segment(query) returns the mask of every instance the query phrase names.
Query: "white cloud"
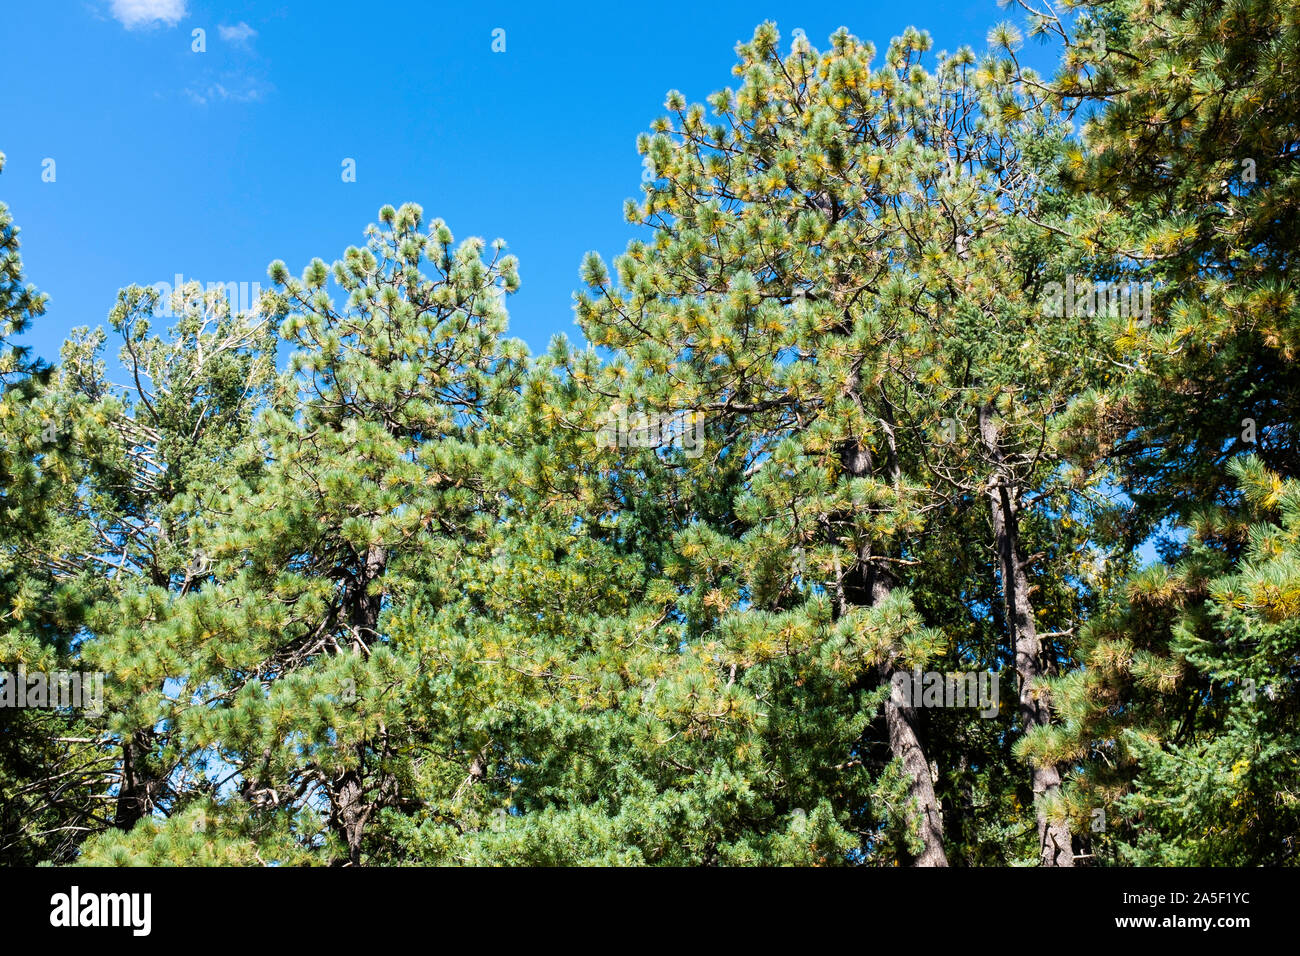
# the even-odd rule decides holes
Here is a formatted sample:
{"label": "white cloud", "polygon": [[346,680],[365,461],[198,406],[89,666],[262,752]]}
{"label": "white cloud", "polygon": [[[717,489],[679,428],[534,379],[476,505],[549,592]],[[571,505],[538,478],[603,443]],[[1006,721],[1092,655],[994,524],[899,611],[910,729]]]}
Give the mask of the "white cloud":
{"label": "white cloud", "polygon": [[128,29],[149,25],[158,21],[173,26],[187,15],[186,0],[111,0],[111,14]]}
{"label": "white cloud", "polygon": [[223,40],[238,45],[244,45],[251,39],[257,36],[257,31],[241,20],[236,26],[219,25],[219,35]]}
{"label": "white cloud", "polygon": [[227,74],[222,77],[224,82],[208,82],[202,85],[187,87],[183,92],[196,104],[202,106],[217,102],[251,103],[262,100],[268,89],[267,85],[251,77],[243,77],[232,74]]}

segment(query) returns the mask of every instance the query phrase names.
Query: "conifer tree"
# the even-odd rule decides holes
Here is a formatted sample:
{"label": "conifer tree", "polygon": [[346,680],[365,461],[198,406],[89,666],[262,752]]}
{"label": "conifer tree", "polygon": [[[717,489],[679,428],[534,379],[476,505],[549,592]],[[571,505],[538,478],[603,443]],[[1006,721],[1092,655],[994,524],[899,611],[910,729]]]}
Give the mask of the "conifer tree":
{"label": "conifer tree", "polygon": [[[419,206],[385,207],[364,248],[350,248],[331,268],[317,258],[298,280],[278,261],[269,270],[276,287],[260,305],[296,349],[242,455],[259,464],[213,508],[216,518],[198,540],[211,561],[212,586],[175,604],[159,629],[165,643],[190,645],[185,681],[192,705],[176,720],[177,749],[193,760],[215,751],[239,800],[219,791],[203,810],[202,825],[243,842],[231,852],[296,859],[299,854],[355,865],[363,861],[368,833],[381,846],[384,832],[375,826],[384,810],[407,811],[421,801],[411,788],[418,727],[407,711],[418,692],[421,660],[390,633],[388,622],[417,612],[406,600],[437,554],[455,553],[485,505],[485,475],[491,471],[490,420],[521,375],[522,346],[501,339],[505,318],[500,295],[517,287],[516,263],[496,242],[492,261],[482,260],[483,242],[474,238],[457,245],[442,220],[423,233]],[[141,849],[139,840],[98,844],[98,858],[117,860]],[[171,834],[154,826],[139,838],[159,851]],[[330,276],[347,298],[337,306],[330,291]]]}
{"label": "conifer tree", "polygon": [[[1156,286],[1151,319],[1108,329],[1105,356],[1117,372],[1105,386],[1079,396],[1072,413],[1072,456],[1086,472],[1104,471],[1128,506],[1097,526],[1092,538],[1113,557],[1100,611],[1082,632],[1083,671],[1063,678],[1053,692],[1066,720],[1028,743],[1033,750],[1081,763],[1067,803],[1072,818],[1103,820],[1106,851],[1115,858],[1148,862],[1275,862],[1294,859],[1294,843],[1285,837],[1287,770],[1272,762],[1273,720],[1285,720],[1289,663],[1264,648],[1287,633],[1285,612],[1256,623],[1248,607],[1226,608],[1222,590],[1264,562],[1245,530],[1256,517],[1263,468],[1282,484],[1296,476],[1296,301],[1293,278],[1297,199],[1294,101],[1284,67],[1297,57],[1297,26],[1291,4],[1267,2],[1144,4],[1117,0],[1089,5],[1071,22],[1042,9],[1031,12],[1031,32],[1057,36],[1065,46],[1060,72],[1039,90],[1089,115],[1066,167],[1076,214],[1060,233],[1112,275],[1137,274]],[[1223,796],[1239,802],[1242,779],[1260,792],[1257,818],[1225,826]],[[1274,700],[1245,705],[1242,680],[1264,680],[1261,660],[1271,660]],[[1154,535],[1163,561],[1126,578],[1139,543]]]}
{"label": "conifer tree", "polygon": [[[923,561],[954,505],[984,498],[990,477],[1000,564],[988,566],[1005,590],[1024,729],[1049,721],[1042,695],[1043,655],[1028,602],[1027,562],[1013,514],[1044,467],[1030,440],[1001,438],[992,418],[1023,404],[1016,422],[1041,438],[1069,383],[1068,335],[1057,328],[1029,335],[1032,296],[1043,270],[1025,267],[1014,219],[1032,210],[1033,168],[1019,153],[1024,141],[1055,135],[1049,117],[1023,109],[963,49],[928,73],[918,64],[929,38],[913,30],[892,44],[881,67],[870,68],[871,49],[842,30],[821,54],[798,42],[784,58],[769,24],[738,50],[743,87],[710,98],[716,121],[670,92],[667,116],[640,143],[657,176],[628,217],[655,228],[652,242],[634,242],[616,264],[617,286],[597,256],[588,257],[582,276],[593,291],[579,298],[579,318],[591,341],[627,355],[613,365],[607,391],[658,416],[687,411],[709,417],[711,441],[690,471],[697,486],[710,488],[719,473],[742,468],[745,480],[724,526],[690,528],[704,552],[769,550],[728,561],[753,570],[729,592],[716,587],[717,570],[694,586],[708,597],[702,629],[752,617],[761,609],[785,615],[818,650],[812,609],[829,600],[833,619],[860,634],[853,658],[832,662],[851,672],[850,693],[890,686],[893,674],[938,659],[947,638],[916,615],[907,569]],[[945,862],[935,783],[915,713],[886,696],[883,705],[892,754],[906,770],[911,808],[905,817],[921,848],[901,855],[924,865]],[[1038,803],[1038,830],[1044,863],[1070,862],[1071,836]],[[966,407],[976,439],[959,450],[939,451],[939,430]],[[1034,767],[1034,793],[1050,798],[1052,768]],[[1031,471],[1008,489],[1012,452]],[[795,571],[795,553],[808,550],[807,571]]]}
{"label": "conifer tree", "polygon": [[[0,668],[11,673],[28,662],[12,650],[25,627],[21,603],[26,576],[21,557],[27,538],[43,526],[47,515],[41,505],[49,489],[32,466],[32,454],[51,433],[32,408],[48,369],[24,346],[14,342],[46,308],[46,298],[26,282],[19,247],[19,232],[5,203],[0,203],[0,651]],[[58,813],[41,812],[25,804],[23,797],[60,760],[56,738],[69,732],[64,721],[45,719],[46,715],[7,709],[0,711],[0,860],[27,863],[43,854],[58,856],[64,844]],[[33,836],[20,845],[12,835],[25,825],[31,825]],[[0,172],[6,159],[0,152]]]}
{"label": "conifer tree", "polygon": [[[648,231],[611,264],[586,255],[575,310],[590,347],[558,338],[536,359],[505,335],[519,265],[500,241],[462,240],[414,204],[382,208],[363,245],[293,276],[281,261],[255,313],[235,315],[220,290],[178,289],[175,327],[159,335],[156,292],[124,288],[104,330],[75,329],[51,368],[16,342],[46,303],[24,280],[14,225],[0,209],[0,666],[105,672],[106,712],[0,709],[0,861],[22,863],[669,865],[1295,864],[1300,483],[1296,457],[1296,170],[1293,7],[1278,0],[1096,0],[1063,17],[1025,0],[1030,35],[1060,41],[1062,66],[1050,80],[1021,65],[1016,27],[996,27],[990,55],[931,53],[929,35],[910,28],[882,54],[841,28],[823,51],[766,23],[736,49],[738,85],[692,105],[676,90],[638,145],[650,175],[625,217]],[[999,671],[1005,699],[993,714],[906,695],[913,671]],[[1097,289],[1149,287],[1117,311]],[[114,383],[102,355],[116,338],[127,382]]]}
{"label": "conifer tree", "polygon": [[[180,649],[146,639],[150,624],[175,599],[203,587],[208,561],[193,545],[192,525],[207,518],[216,493],[236,479],[234,458],[273,373],[273,341],[250,315],[231,315],[224,291],[204,291],[194,284],[176,292],[179,319],[167,340],[149,333],[158,301],[154,289],[125,289],[109,318],[113,331],[122,337],[121,361],[132,377],[129,386],[109,382],[101,353],[108,335],[102,330],[77,329],[64,347],[60,363],[30,410],[27,466],[42,488],[40,525],[29,525],[14,564],[22,569],[21,585],[12,605],[16,626],[7,637],[6,651],[35,671],[60,667],[106,674],[105,713],[78,715],[73,729],[58,736],[64,745],[57,764],[31,781],[21,794],[25,817],[8,835],[20,841],[33,838],[35,822],[52,813],[74,843],[109,827],[125,832],[150,814],[172,810],[193,784],[164,731],[179,706],[167,682],[188,677]],[[40,714],[32,719],[53,721],[58,715]]]}

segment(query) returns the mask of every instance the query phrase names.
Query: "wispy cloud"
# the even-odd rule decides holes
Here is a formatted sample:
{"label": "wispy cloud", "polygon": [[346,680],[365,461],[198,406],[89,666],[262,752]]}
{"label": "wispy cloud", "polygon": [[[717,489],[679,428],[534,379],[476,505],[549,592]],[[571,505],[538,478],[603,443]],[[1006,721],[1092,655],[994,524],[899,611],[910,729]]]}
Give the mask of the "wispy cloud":
{"label": "wispy cloud", "polygon": [[218,29],[222,39],[233,44],[242,46],[247,44],[250,40],[258,35],[257,31],[241,20],[236,26],[220,25]]}
{"label": "wispy cloud", "polygon": [[243,103],[260,101],[270,89],[269,85],[251,77],[227,74],[221,82],[211,82],[185,88],[184,93],[195,103],[201,106],[216,102],[226,102]]}
{"label": "wispy cloud", "polygon": [[162,23],[173,26],[187,15],[186,0],[111,0],[111,14],[128,29]]}

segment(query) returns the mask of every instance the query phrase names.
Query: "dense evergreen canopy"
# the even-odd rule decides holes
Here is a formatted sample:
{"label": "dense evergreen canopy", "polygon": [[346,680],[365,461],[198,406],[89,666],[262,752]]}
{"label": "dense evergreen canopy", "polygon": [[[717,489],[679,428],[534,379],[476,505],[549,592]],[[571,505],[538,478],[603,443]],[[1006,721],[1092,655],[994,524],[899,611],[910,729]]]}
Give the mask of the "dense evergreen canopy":
{"label": "dense evergreen canopy", "polygon": [[[1291,272],[1297,237],[1297,6],[1282,1],[1100,0],[1064,17],[1023,3],[1025,30],[1060,47],[1060,71],[1048,78],[1020,66],[1021,29],[994,29],[986,51],[931,52],[928,34],[910,29],[880,53],[842,28],[821,51],[764,23],[737,50],[736,85],[693,105],[675,90],[638,144],[650,173],[624,213],[643,233],[609,264],[594,251],[582,261],[575,308],[586,346],[559,337],[538,357],[507,336],[507,302],[521,271],[501,240],[461,239],[415,204],[382,208],[361,245],[293,272],[278,260],[256,310],[236,314],[221,289],[176,289],[173,327],[160,331],[155,290],[123,288],[105,329],[77,328],[47,365],[14,343],[46,305],[24,276],[15,227],[0,204],[0,670],[10,686],[30,673],[103,672],[105,707],[0,707],[0,861],[11,863],[1090,865],[1295,863],[1300,822],[1300,459],[1296,441],[1300,320]],[[1002,692],[967,702],[921,691],[922,674]],[[113,383],[103,351],[113,341],[128,381]]]}

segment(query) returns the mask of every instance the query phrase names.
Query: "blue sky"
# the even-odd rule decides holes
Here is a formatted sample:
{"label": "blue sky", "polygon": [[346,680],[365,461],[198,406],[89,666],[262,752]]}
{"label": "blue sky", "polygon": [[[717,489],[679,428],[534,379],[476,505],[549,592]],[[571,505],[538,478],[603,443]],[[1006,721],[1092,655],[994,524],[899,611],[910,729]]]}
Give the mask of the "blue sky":
{"label": "blue sky", "polygon": [[[386,0],[366,5],[330,1],[208,4],[199,0],[29,0],[2,8],[6,81],[0,88],[0,149],[8,158],[0,193],[21,228],[27,277],[51,297],[49,311],[23,340],[49,360],[72,327],[103,324],[119,287],[185,279],[268,284],[265,267],[279,257],[296,273],[315,255],[331,262],[361,237],[383,203],[419,202],[428,217],[444,217],[457,237],[505,238],[521,262],[522,289],[510,299],[511,331],[539,352],[557,331],[578,338],[571,307],[581,255],[591,248],[612,259],[633,233],[622,217],[623,200],[638,194],[641,170],[634,139],[663,109],[664,92],[679,88],[693,101],[733,84],[734,46],[768,18],[786,35],[800,27],[818,47],[841,24],[880,47],[910,24],[930,31],[939,50],[970,43],[979,52],[990,25],[1012,15],[991,1],[838,4],[691,2],[454,5]],[[356,162],[356,183],[342,182],[343,159]],[[492,52],[493,30],[505,29],[505,53]],[[193,52],[195,29],[204,29],[206,52]],[[48,159],[54,160],[54,183],[41,180]]]}

